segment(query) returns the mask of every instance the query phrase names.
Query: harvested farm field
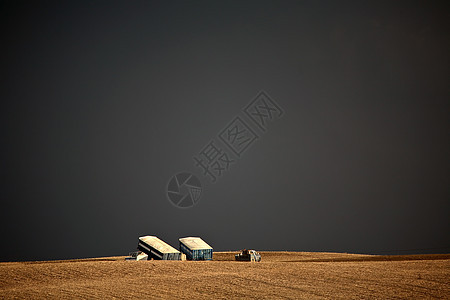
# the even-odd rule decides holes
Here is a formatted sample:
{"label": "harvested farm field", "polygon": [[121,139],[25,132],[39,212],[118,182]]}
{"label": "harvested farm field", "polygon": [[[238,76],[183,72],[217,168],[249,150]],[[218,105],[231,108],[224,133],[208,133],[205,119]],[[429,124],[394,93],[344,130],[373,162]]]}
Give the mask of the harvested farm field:
{"label": "harvested farm field", "polygon": [[261,252],[262,262],[234,262],[234,252],[214,252],[214,261],[125,261],[123,257],[115,257],[54,261],[32,262],[0,262],[0,299],[70,299],[74,298],[97,299],[111,298],[130,299],[243,299],[396,299],[450,298],[450,254],[386,256],[332,253],[287,252]]}

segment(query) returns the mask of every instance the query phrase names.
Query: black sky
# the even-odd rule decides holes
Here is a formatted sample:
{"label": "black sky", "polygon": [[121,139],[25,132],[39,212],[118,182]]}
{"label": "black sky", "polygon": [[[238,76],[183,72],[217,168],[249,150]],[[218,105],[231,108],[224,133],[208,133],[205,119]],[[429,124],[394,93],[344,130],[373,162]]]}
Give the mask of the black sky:
{"label": "black sky", "polygon": [[[1,234],[0,260],[32,260],[121,255],[135,249],[139,235],[155,235],[175,246],[180,236],[201,236],[217,250],[241,249],[391,253],[449,252],[450,204],[449,6],[443,1],[228,1],[222,4],[217,1],[71,1],[1,1],[2,44],[1,69]],[[215,185],[210,183],[191,159],[225,127],[260,90],[265,90],[285,112]],[[171,176],[182,171],[191,172],[201,180],[204,190],[200,202],[191,209],[178,210],[166,198],[166,186]]]}

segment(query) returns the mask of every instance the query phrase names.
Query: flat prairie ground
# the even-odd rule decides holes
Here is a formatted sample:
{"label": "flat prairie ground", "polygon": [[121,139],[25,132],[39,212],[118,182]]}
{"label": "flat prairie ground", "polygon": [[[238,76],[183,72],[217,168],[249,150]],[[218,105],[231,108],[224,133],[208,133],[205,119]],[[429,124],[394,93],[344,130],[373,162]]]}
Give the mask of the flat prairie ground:
{"label": "flat prairie ground", "polygon": [[292,252],[261,252],[263,262],[234,262],[234,252],[214,252],[214,261],[125,261],[123,257],[114,257],[57,261],[33,262],[8,262],[0,263],[0,298],[5,299],[106,299],[114,298],[121,299],[241,299],[245,298],[264,299],[416,299],[433,298],[450,299],[450,254],[391,256],[359,255],[355,254]]}

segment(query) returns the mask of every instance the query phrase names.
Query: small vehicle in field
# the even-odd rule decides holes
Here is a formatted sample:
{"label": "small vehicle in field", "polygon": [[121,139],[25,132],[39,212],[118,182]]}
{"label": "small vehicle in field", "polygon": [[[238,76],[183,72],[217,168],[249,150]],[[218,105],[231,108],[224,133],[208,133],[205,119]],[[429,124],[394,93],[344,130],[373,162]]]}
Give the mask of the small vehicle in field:
{"label": "small vehicle in field", "polygon": [[130,252],[128,257],[125,258],[125,260],[134,260],[138,261],[143,260],[148,260],[152,259],[148,257],[148,255],[140,251],[135,251],[137,252]]}
{"label": "small vehicle in field", "polygon": [[235,255],[235,260],[238,261],[254,261],[258,262],[261,261],[261,255],[257,252],[254,250],[249,250],[245,249],[241,251],[241,253]]}

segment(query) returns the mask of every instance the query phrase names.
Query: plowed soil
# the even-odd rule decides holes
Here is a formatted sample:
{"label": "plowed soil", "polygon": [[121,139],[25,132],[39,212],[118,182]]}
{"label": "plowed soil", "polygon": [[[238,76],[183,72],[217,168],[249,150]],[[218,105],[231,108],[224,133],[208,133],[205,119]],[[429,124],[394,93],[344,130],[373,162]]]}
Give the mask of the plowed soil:
{"label": "plowed soil", "polygon": [[0,299],[69,299],[73,298],[96,299],[114,298],[121,299],[233,299],[237,298],[272,299],[410,299],[436,298],[450,299],[450,254],[434,255],[383,256],[330,253],[281,252],[261,252],[263,262],[234,262],[234,252],[214,252],[214,261],[125,261],[123,257],[116,257],[44,262],[10,262],[0,263]]}

